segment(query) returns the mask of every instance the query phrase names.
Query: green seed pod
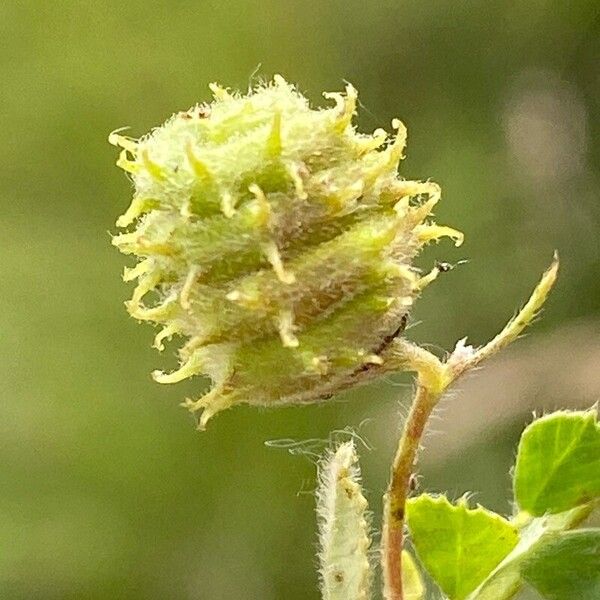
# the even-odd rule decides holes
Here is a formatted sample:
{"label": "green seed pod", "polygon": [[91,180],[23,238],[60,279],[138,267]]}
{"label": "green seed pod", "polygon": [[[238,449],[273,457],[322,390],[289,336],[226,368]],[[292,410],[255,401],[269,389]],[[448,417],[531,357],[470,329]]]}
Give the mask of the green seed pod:
{"label": "green seed pod", "polygon": [[214,387],[199,399],[184,403],[192,411],[203,409],[200,428],[217,412],[238,403],[268,405],[316,401],[399,367],[389,356],[389,345],[402,327],[415,296],[438,272],[420,278],[411,263],[423,244],[447,234],[460,243],[462,234],[427,221],[441,194],[438,185],[400,179],[396,171],[405,146],[406,129],[394,119],[395,134],[391,140],[381,128],[370,135],[358,133],[352,123],[358,95],[350,85],[344,94],[324,94],[336,103],[329,109],[312,109],[306,99],[278,75],[272,83],[258,87],[245,95],[232,94],[216,85],[211,86],[215,101],[172,116],[165,124],[137,141],[113,132],[109,141],[123,148],[117,164],[131,175],[135,186],[134,202],[116,224],[130,230],[114,237],[113,242],[123,253],[137,256],[138,265],[125,271],[124,279],[139,281],[127,306],[132,317],[162,326],[154,345],[162,350],[164,340],[176,335],[186,339],[179,351],[181,367],[172,373],[154,372],[155,381],[170,384],[201,373],[210,377]]}

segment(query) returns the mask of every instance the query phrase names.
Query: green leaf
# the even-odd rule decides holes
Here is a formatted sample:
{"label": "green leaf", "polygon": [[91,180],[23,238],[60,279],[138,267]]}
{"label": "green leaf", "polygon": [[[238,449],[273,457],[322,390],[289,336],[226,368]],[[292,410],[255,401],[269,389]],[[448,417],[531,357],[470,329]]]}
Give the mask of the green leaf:
{"label": "green leaf", "polygon": [[519,542],[515,547],[488,576],[468,598],[468,600],[507,600],[512,599],[522,586],[521,568],[525,561],[543,548],[550,541],[563,532],[578,525],[592,512],[592,505],[584,505],[566,512],[532,519],[521,528]]}
{"label": "green leaf", "polygon": [[519,540],[516,528],[500,516],[481,507],[469,509],[464,498],[456,506],[451,504],[445,496],[432,496],[424,494],[416,498],[410,499],[407,504],[407,519],[413,543],[420,559],[430,574],[451,600],[462,600],[477,587],[515,546]]}
{"label": "green leaf", "polygon": [[546,513],[559,513],[589,502],[600,496],[600,427],[597,422],[595,410],[581,412],[557,412],[543,417],[535,421],[526,428],[520,440],[516,464],[514,487],[516,500],[521,509],[535,516],[541,516]]}
{"label": "green leaf", "polygon": [[600,596],[600,529],[588,529],[571,531],[558,535],[525,561],[522,568],[523,577],[536,588],[549,600],[598,600]]}
{"label": "green leaf", "polygon": [[407,550],[403,550],[401,563],[402,567],[402,578],[403,596],[404,600],[423,600],[425,591],[421,576],[412,556]]}

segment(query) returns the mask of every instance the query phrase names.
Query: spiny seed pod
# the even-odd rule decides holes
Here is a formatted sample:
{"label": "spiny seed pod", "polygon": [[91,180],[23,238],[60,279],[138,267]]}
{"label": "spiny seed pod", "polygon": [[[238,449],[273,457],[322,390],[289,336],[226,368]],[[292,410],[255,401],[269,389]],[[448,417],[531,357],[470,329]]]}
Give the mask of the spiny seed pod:
{"label": "spiny seed pod", "polygon": [[123,253],[135,255],[140,261],[123,275],[126,281],[139,280],[127,309],[134,318],[162,326],[153,344],[162,351],[164,340],[176,335],[186,339],[179,351],[181,367],[172,373],[154,372],[156,382],[173,383],[198,374],[209,375],[214,387],[201,398],[183,403],[192,411],[203,410],[199,426],[203,427],[214,413],[238,403],[269,405],[316,401],[398,367],[390,357],[389,345],[402,328],[415,296],[438,272],[420,278],[410,263],[424,244],[447,234],[459,244],[463,236],[454,230],[427,221],[441,193],[436,183],[401,180],[396,173],[406,141],[406,128],[394,119],[395,136],[391,139],[381,128],[370,135],[358,133],[352,123],[358,94],[350,85],[344,94],[324,94],[336,103],[329,109],[313,109],[297,90],[277,75],[271,83],[259,86],[245,95],[231,94],[213,83],[214,101],[171,116],[165,124],[137,141],[113,132],[109,141],[123,148],[117,164],[131,175],[135,186],[134,201],[116,225],[132,229],[114,237],[113,242]]}

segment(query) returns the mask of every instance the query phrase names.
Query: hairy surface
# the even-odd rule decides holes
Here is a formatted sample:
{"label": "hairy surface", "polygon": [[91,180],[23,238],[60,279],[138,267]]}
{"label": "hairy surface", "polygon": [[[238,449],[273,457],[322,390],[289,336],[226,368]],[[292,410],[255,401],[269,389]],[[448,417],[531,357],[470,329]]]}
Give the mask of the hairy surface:
{"label": "hairy surface", "polygon": [[212,389],[199,399],[184,403],[192,411],[202,410],[201,427],[218,411],[240,402],[258,405],[317,401],[397,367],[385,354],[419,292],[438,272],[421,278],[411,264],[423,244],[448,234],[459,244],[463,236],[450,228],[438,226],[427,220],[441,193],[437,184],[403,180],[396,173],[406,142],[406,129],[394,119],[394,137],[379,129],[369,135],[358,133],[352,123],[358,95],[350,85],[344,94],[324,94],[335,102],[332,108],[314,110],[295,88],[276,75],[273,82],[255,88],[246,95],[233,94],[213,84],[214,101],[174,115],[165,124],[136,141],[113,132],[109,141],[123,148],[117,164],[130,174],[136,189],[132,203],[116,225],[129,229],[112,239],[121,252],[138,257],[138,263],[123,278],[139,282],[127,306],[132,317],[162,326],[154,345],[162,350],[164,340],[176,335],[184,340],[179,352],[181,367],[172,373],[154,372],[155,380],[170,384],[201,373],[213,381]]}
{"label": "hairy surface", "polygon": [[319,487],[317,493],[317,512],[319,520],[319,553],[321,588],[323,600],[369,600],[371,577],[368,553],[370,545],[370,534],[367,513],[367,501],[363,494],[360,481],[360,469],[354,443],[349,441],[328,452],[319,464]]}

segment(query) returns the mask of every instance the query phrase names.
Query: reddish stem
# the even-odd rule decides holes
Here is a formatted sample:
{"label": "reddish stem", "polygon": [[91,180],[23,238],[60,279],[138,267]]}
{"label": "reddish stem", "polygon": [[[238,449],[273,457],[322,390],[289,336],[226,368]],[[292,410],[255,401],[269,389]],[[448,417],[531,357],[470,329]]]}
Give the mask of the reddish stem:
{"label": "reddish stem", "polygon": [[383,545],[383,552],[382,561],[384,580],[384,593],[386,600],[403,600],[401,560],[403,544],[403,531],[405,519],[405,507],[409,492],[409,484],[420,443],[428,419],[441,394],[435,394],[422,385],[418,385],[416,393],[407,419],[403,431],[392,467],[390,483],[384,498],[384,514],[382,539]]}

